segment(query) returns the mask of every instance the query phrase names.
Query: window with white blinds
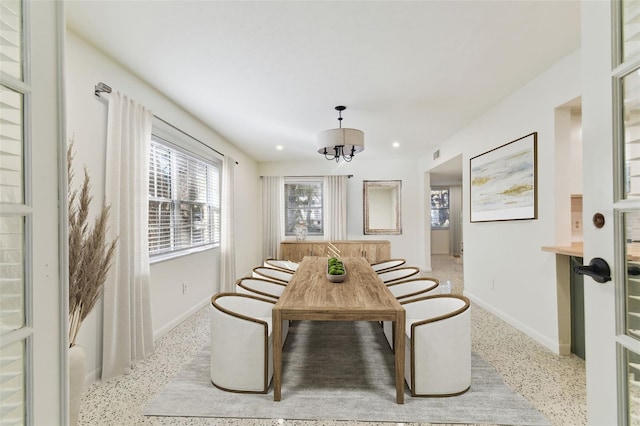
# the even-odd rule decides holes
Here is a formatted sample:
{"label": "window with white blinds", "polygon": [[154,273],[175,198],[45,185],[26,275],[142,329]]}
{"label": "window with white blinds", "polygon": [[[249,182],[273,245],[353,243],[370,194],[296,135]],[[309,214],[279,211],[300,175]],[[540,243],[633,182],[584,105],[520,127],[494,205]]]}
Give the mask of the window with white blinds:
{"label": "window with white blinds", "polygon": [[11,77],[17,80],[23,80],[23,64],[22,57],[23,53],[22,44],[22,13],[20,0],[3,0],[0,4],[0,69]]}
{"label": "window with white blinds", "polygon": [[4,85],[0,85],[0,202],[15,204],[20,204],[24,203],[23,178],[23,99],[24,95]]}
{"label": "window with white blinds", "polygon": [[20,329],[25,326],[25,302],[24,298],[25,286],[24,242],[25,234],[24,223],[25,217],[21,215],[1,215],[0,220],[0,263],[0,332],[5,333]]}
{"label": "window with white blinds", "polygon": [[220,244],[220,165],[175,149],[154,136],[151,143],[149,177],[149,256],[156,256],[182,252],[187,253],[195,249],[203,249]]}
{"label": "window with white blinds", "polygon": [[0,416],[0,424],[5,425],[27,425],[25,411],[26,377],[25,364],[26,356],[26,340],[21,340],[2,347],[0,347],[0,376],[2,379],[2,402],[0,406],[2,410]]}
{"label": "window with white blinds", "polygon": [[300,221],[306,225],[308,235],[323,235],[323,179],[304,179],[300,180],[287,178],[284,185],[285,193],[285,235],[295,235],[295,228]]}

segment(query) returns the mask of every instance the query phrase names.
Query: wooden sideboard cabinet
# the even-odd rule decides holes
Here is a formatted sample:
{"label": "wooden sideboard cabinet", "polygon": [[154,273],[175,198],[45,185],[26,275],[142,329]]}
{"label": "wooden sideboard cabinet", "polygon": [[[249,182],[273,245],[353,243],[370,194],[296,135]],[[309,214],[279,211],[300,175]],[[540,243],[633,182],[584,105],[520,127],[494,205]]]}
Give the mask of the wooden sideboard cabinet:
{"label": "wooden sideboard cabinet", "polygon": [[[348,240],[343,241],[330,241],[340,252],[341,256],[348,257],[365,257],[369,263],[379,262],[391,258],[390,242],[386,240]],[[280,243],[280,258],[296,262],[300,262],[304,256],[327,256],[328,241],[284,241]]]}

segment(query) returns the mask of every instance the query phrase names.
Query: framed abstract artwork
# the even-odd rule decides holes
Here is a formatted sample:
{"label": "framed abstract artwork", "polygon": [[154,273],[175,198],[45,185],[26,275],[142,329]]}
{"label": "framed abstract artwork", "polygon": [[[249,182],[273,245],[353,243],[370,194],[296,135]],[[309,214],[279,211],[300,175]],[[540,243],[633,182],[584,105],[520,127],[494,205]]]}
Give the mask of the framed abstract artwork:
{"label": "framed abstract artwork", "polygon": [[537,219],[537,132],[534,132],[470,159],[470,222],[478,222]]}

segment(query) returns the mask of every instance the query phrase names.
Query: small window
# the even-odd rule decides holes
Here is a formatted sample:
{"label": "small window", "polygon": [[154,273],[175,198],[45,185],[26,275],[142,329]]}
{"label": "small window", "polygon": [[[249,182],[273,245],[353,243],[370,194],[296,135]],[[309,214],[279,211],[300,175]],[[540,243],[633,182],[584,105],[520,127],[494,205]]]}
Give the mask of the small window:
{"label": "small window", "polygon": [[323,235],[323,185],[322,180],[304,181],[299,181],[287,180],[285,184],[285,235],[290,236],[295,235],[295,227],[297,223],[302,222],[307,225],[307,235]]}
{"label": "small window", "polygon": [[431,190],[431,225],[432,229],[449,229],[449,188],[435,188]]}
{"label": "small window", "polygon": [[152,137],[150,156],[149,181],[149,252],[151,256],[162,255],[194,249],[205,249],[220,243],[220,173],[218,165],[169,147],[156,138]]}

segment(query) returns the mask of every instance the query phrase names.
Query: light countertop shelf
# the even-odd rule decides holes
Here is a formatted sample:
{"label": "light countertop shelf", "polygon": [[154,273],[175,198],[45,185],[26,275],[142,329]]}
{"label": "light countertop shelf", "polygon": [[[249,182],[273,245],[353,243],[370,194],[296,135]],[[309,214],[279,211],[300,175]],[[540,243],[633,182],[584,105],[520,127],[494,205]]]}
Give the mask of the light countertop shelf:
{"label": "light countertop shelf", "polygon": [[571,256],[579,257],[583,257],[583,243],[576,242],[569,246],[543,246],[542,249],[543,251],[566,255]]}
{"label": "light countertop shelf", "polygon": [[[542,251],[550,252],[563,255],[579,257],[583,257],[583,243],[579,242],[575,242],[570,246],[542,246]],[[627,260],[633,262],[640,262],[640,243],[636,242],[632,243],[627,243],[625,248]]]}

